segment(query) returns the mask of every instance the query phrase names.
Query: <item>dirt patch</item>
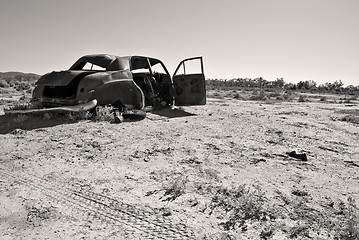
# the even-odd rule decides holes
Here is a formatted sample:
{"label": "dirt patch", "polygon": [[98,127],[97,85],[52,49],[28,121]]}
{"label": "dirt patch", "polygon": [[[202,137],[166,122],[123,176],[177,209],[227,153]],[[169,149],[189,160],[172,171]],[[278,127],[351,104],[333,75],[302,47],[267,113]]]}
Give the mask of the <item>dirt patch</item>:
{"label": "dirt patch", "polygon": [[[62,122],[46,125],[47,119],[40,118],[35,121],[42,124],[31,128],[17,127],[0,135],[1,150],[0,155],[0,239],[7,239],[165,239],[353,239],[357,233],[359,192],[358,183],[359,135],[357,123],[339,120],[346,114],[359,111],[357,107],[327,102],[278,102],[246,101],[224,95],[220,98],[209,98],[206,106],[185,108],[150,113],[141,121],[115,124],[105,121],[88,121]],[[291,152],[306,155],[306,160],[289,156]]]}

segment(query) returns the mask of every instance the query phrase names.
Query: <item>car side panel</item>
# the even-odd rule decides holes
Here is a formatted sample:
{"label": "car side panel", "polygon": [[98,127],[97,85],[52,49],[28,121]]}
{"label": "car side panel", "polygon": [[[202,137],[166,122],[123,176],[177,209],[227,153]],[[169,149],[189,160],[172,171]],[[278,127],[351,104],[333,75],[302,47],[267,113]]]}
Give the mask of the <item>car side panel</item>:
{"label": "car side panel", "polygon": [[121,106],[125,107],[129,109],[143,109],[145,105],[144,100],[144,96],[142,91],[132,79],[128,79],[126,80],[114,80],[106,83],[98,87],[94,92],[94,99],[97,99],[99,105],[105,105],[109,104]]}

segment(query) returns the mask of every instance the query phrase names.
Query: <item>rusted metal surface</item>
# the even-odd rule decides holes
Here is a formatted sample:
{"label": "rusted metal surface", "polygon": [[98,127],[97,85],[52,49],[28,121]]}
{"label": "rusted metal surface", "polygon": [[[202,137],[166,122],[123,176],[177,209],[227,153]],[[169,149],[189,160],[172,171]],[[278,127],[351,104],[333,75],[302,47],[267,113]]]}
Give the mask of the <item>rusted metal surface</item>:
{"label": "rusted metal surface", "polygon": [[69,106],[57,107],[51,108],[35,109],[15,110],[5,110],[5,114],[22,114],[35,113],[54,112],[73,112],[88,111],[96,107],[97,105],[97,100],[95,99],[89,102],[77,105]]}

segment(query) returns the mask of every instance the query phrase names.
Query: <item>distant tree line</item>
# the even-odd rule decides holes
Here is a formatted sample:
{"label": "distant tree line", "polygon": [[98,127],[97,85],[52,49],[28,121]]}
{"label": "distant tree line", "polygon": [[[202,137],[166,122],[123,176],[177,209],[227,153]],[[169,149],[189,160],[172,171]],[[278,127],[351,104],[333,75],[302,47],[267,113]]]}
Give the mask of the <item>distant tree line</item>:
{"label": "distant tree line", "polygon": [[273,81],[269,81],[260,77],[252,79],[253,78],[237,78],[226,80],[228,79],[207,79],[206,82],[207,89],[221,89],[225,90],[229,89],[248,88],[278,89],[291,90],[309,91],[316,92],[327,92],[338,93],[359,94],[359,85],[357,86],[350,85],[345,87],[341,80],[338,80],[332,83],[326,82],[328,83],[320,84],[318,85],[315,81],[311,80],[301,81],[297,83],[286,83],[283,78],[278,78]]}

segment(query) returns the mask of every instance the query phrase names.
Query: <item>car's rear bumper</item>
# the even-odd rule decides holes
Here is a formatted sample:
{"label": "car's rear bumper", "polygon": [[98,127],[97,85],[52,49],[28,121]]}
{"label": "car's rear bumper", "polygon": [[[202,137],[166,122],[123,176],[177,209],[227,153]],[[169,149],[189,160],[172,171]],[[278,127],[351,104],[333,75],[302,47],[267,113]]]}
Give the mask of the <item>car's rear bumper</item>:
{"label": "car's rear bumper", "polygon": [[65,106],[49,108],[34,109],[18,110],[4,110],[4,113],[7,114],[24,114],[39,113],[54,112],[52,113],[69,112],[74,112],[87,111],[92,109],[96,107],[97,105],[97,101],[96,99],[92,100],[92,101],[81,104],[70,106]]}

